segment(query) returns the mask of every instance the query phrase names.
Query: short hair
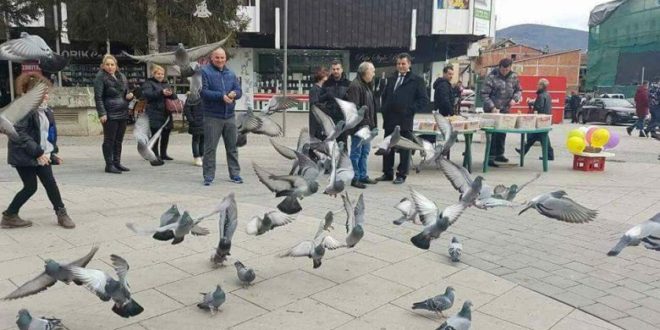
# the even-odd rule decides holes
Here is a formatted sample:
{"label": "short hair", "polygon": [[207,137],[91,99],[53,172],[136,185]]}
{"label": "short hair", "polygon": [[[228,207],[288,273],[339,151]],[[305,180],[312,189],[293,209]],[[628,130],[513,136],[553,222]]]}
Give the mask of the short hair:
{"label": "short hair", "polygon": [[541,78],[538,82],[538,84],[542,85],[545,89],[546,88],[548,87],[550,83],[549,82],[546,78]]}
{"label": "short hair", "polygon": [[499,67],[502,68],[507,68],[511,67],[511,66],[513,62],[510,58],[504,58],[499,61]]}
{"label": "short hair", "polygon": [[375,69],[374,65],[371,62],[365,61],[361,63],[360,64],[357,69],[357,71],[358,75],[362,77],[367,71],[368,69],[373,68]]}
{"label": "short hair", "polygon": [[449,65],[448,65],[444,67],[442,71],[444,72],[442,73],[446,73],[451,70],[452,71],[454,70],[453,66]]}
{"label": "short hair", "polygon": [[164,68],[161,66],[156,64],[152,64],[151,72],[152,76],[157,72],[155,71],[162,71],[164,73],[166,72]]}
{"label": "short hair", "polygon": [[28,92],[38,84],[43,83],[47,85],[49,90],[53,86],[51,82],[45,77],[37,72],[28,72],[22,74],[18,76],[15,82],[15,88],[16,94],[20,96]]}
{"label": "short hair", "polygon": [[315,70],[313,78],[315,83],[320,81],[324,78],[328,76],[328,70],[324,67],[319,67]]}
{"label": "short hair", "polygon": [[399,54],[398,53],[397,58],[396,56],[397,61],[403,59],[407,59],[409,63],[412,63],[412,58],[410,54],[404,52]]}
{"label": "short hair", "polygon": [[343,67],[343,65],[341,61],[337,59],[335,59],[331,61],[331,66],[333,66],[338,65]]}
{"label": "short hair", "polygon": [[106,63],[107,60],[111,60],[114,61],[115,64],[118,68],[118,63],[116,57],[110,54],[105,54],[102,59],[101,66]]}
{"label": "short hair", "polygon": [[644,81],[643,80],[642,85],[649,85],[649,81]]}

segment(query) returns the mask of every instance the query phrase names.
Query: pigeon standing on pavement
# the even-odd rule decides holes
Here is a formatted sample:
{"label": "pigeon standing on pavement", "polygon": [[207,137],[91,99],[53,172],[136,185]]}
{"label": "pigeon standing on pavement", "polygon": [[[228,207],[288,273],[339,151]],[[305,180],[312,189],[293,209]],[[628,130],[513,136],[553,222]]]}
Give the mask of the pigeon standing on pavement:
{"label": "pigeon standing on pavement", "polygon": [[467,300],[464,303],[462,308],[457,315],[452,316],[448,319],[438,328],[435,330],[469,330],[471,326],[471,309],[472,305],[471,301]]}
{"label": "pigeon standing on pavement", "polygon": [[445,291],[445,293],[425,300],[420,302],[414,303],[412,307],[413,310],[418,309],[422,309],[432,311],[436,313],[442,314],[443,311],[448,309],[452,307],[454,302],[455,296],[455,291],[452,286],[448,286]]}
{"label": "pigeon standing on pavement", "polygon": [[636,246],[643,242],[644,246],[648,249],[660,251],[660,213],[657,213],[655,216],[629,229],[621,238],[614,248],[613,248],[608,252],[608,256],[617,256],[626,246]]}
{"label": "pigeon standing on pavement", "polygon": [[111,257],[113,267],[119,279],[116,280],[106,273],[100,270],[83,268],[75,266],[70,267],[70,270],[76,279],[82,282],[90,291],[98,296],[103,301],[108,301],[113,300],[114,304],[111,310],[122,317],[127,318],[138,315],[144,311],[144,308],[131,298],[131,294],[126,277],[129,269],[129,265],[125,259],[113,254]]}
{"label": "pigeon standing on pavement", "polygon": [[256,276],[254,270],[250,268],[246,268],[246,266],[242,263],[240,261],[236,261],[234,264],[236,268],[237,272],[237,276],[240,281],[245,285],[250,285],[251,282],[255,280]]}
{"label": "pigeon standing on pavement", "polygon": [[272,211],[265,213],[263,217],[255,216],[247,223],[246,230],[247,234],[252,235],[258,236],[263,234],[277,227],[286,225],[294,221],[295,217],[286,214],[279,211]]}
{"label": "pigeon standing on pavement", "polygon": [[535,209],[541,214],[549,218],[555,219],[560,221],[572,223],[586,223],[592,221],[596,218],[598,211],[587,208],[567,197],[567,192],[560,190],[554,192],[543,194],[536,197],[529,201],[525,207],[519,213],[519,215],[531,208]]}
{"label": "pigeon standing on pavement", "polygon": [[14,126],[32,111],[38,108],[43,102],[45,94],[47,93],[48,87],[45,83],[38,83],[38,84],[20,97],[16,99],[6,107],[0,110],[0,133],[6,135],[13,140],[17,140],[19,136]]}
{"label": "pigeon standing on pavement", "polygon": [[230,254],[231,248],[231,241],[238,225],[238,211],[234,193],[231,193],[224,198],[220,205],[222,205],[221,210],[219,213],[218,226],[219,240],[218,245],[214,254],[211,258],[211,261],[215,264],[222,264]]}
{"label": "pigeon standing on pavement", "polygon": [[76,279],[73,274],[69,271],[69,267],[75,266],[80,267],[86,267],[87,265],[92,259],[99,248],[94,245],[88,254],[68,264],[61,264],[48,258],[45,262],[45,270],[36,277],[25,283],[2,299],[5,300],[9,300],[21,298],[36,294],[45,290],[54,285],[58,280],[68,285],[72,282],[78,285],[82,285],[82,282]]}
{"label": "pigeon standing on pavement", "polygon": [[452,262],[459,262],[462,255],[462,245],[459,241],[457,237],[453,237],[449,245],[449,247],[448,252]]}
{"label": "pigeon standing on pavement", "polygon": [[198,303],[197,307],[204,310],[208,310],[212,314],[218,311],[220,306],[225,302],[226,298],[226,294],[218,284],[215,290],[211,292],[205,293],[201,293],[203,296],[202,302]]}
{"label": "pigeon standing on pavement", "polygon": [[52,318],[38,318],[32,317],[27,309],[22,309],[18,312],[16,324],[17,324],[19,330],[52,330],[65,329],[60,319]]}

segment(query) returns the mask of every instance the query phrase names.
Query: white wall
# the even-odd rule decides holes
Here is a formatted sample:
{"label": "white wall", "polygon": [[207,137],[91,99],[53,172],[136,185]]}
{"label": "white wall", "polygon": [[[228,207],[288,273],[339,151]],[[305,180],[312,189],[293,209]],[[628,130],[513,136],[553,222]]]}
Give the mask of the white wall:
{"label": "white wall", "polygon": [[230,50],[231,57],[226,66],[233,71],[238,76],[241,81],[241,87],[244,95],[237,101],[236,109],[241,110],[247,109],[247,104],[252,103],[255,90],[254,89],[255,82],[254,63],[254,50],[251,48],[236,48]]}

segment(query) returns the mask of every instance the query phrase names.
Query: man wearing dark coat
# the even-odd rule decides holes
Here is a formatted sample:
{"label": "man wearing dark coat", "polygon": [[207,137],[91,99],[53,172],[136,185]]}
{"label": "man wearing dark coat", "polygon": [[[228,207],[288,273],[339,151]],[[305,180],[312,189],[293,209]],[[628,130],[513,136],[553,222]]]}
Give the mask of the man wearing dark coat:
{"label": "man wearing dark coat", "polygon": [[442,116],[450,116],[454,114],[454,107],[456,95],[454,93],[454,89],[452,88],[451,81],[454,72],[452,66],[445,66],[443,69],[443,75],[437,79],[433,84],[434,94],[434,110],[437,110]]}

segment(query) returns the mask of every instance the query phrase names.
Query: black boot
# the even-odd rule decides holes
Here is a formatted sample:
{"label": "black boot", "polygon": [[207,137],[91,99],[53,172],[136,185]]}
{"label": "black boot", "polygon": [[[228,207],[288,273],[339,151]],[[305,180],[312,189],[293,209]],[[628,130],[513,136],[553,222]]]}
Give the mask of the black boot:
{"label": "black boot", "polygon": [[122,165],[121,164],[121,157],[119,157],[115,156],[114,161],[113,163],[114,167],[123,172],[127,172],[131,170],[130,169]]}
{"label": "black boot", "polygon": [[171,130],[163,130],[159,143],[160,145],[160,159],[163,160],[169,161],[174,160],[167,154],[167,150],[169,142],[169,137]]}
{"label": "black boot", "polygon": [[120,174],[122,173],[122,171],[115,167],[114,164],[110,163],[107,163],[105,168],[105,172],[107,173]]}

